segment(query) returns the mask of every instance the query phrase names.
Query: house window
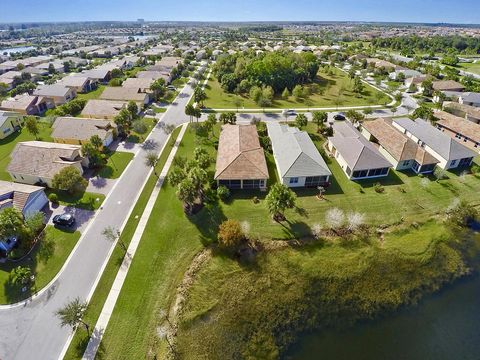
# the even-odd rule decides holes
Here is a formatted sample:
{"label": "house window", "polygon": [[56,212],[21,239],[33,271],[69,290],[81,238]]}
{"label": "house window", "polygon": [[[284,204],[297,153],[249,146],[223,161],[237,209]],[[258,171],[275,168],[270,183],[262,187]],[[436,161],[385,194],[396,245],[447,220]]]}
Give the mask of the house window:
{"label": "house window", "polygon": [[350,176],[352,172],[350,168],[347,166],[346,171],[347,175]]}
{"label": "house window", "polygon": [[453,166],[455,166],[457,162],[457,160],[452,160],[450,165]]}
{"label": "house window", "polygon": [[290,177],[289,183],[292,184],[298,184],[298,177],[292,177],[291,179]]}
{"label": "house window", "polygon": [[428,172],[432,172],[434,169],[436,165],[437,164],[429,164],[421,166],[418,172],[424,173]]}
{"label": "house window", "polygon": [[221,180],[220,179],[219,184],[231,189],[240,189],[241,187],[241,180]]}
{"label": "house window", "polygon": [[325,184],[327,180],[327,176],[315,176],[311,177],[306,177],[305,182],[305,187],[314,187]]}
{"label": "house window", "polygon": [[257,179],[253,180],[243,180],[243,188],[246,189],[257,189],[263,187],[264,180],[260,180]]}
{"label": "house window", "polygon": [[415,160],[412,166],[412,168],[415,172],[419,172],[420,166],[418,162],[416,161]]}
{"label": "house window", "polygon": [[9,133],[10,131],[11,133],[11,129],[9,128],[7,128],[3,130],[3,134],[5,135]]}
{"label": "house window", "polygon": [[459,167],[469,166],[471,163],[473,158],[471,157],[469,158],[464,158],[459,161]]}
{"label": "house window", "polygon": [[406,166],[410,165],[410,160],[405,160],[404,162],[403,160],[402,166]]}
{"label": "house window", "polygon": [[352,177],[353,178],[362,178],[367,177],[368,173],[368,170],[363,170],[359,171],[354,171]]}

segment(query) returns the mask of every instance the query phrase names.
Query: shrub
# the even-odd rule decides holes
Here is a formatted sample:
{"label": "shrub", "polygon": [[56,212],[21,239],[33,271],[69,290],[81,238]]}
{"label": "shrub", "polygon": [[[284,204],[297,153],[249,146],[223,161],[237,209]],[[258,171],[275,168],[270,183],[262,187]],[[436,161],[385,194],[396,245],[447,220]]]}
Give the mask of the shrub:
{"label": "shrub", "polygon": [[142,120],[138,120],[133,123],[133,129],[136,133],[140,134],[144,134],[147,132],[148,128],[144,121]]}
{"label": "shrub", "polygon": [[374,188],[375,192],[379,193],[383,193],[385,190],[383,186],[379,183],[375,183],[374,186]]}
{"label": "shrub", "polygon": [[245,240],[245,236],[242,230],[241,226],[239,222],[235,220],[227,220],[220,224],[218,235],[218,239],[220,246],[230,249],[234,249],[238,247]]}
{"label": "shrub", "polygon": [[472,164],[471,171],[472,173],[476,175],[479,174],[480,174],[480,166],[476,164],[474,164],[473,166]]}
{"label": "shrub", "polygon": [[57,194],[53,193],[50,193],[48,197],[49,201],[55,204],[58,204],[59,202]]}
{"label": "shrub", "polygon": [[230,196],[230,190],[226,187],[222,185],[217,188],[217,194],[222,201],[223,201],[227,200]]}

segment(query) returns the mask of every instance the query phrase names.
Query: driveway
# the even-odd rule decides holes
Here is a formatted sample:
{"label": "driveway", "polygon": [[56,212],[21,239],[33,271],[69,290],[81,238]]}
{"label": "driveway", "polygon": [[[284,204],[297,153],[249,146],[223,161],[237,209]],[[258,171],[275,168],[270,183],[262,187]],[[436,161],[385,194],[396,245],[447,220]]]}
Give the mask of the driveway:
{"label": "driveway", "polygon": [[53,208],[50,203],[50,207],[45,211],[48,225],[53,225],[53,220],[54,216],[66,213],[72,214],[75,218],[76,222],[72,230],[80,231],[78,232],[83,233],[88,225],[88,223],[92,220],[95,213],[94,211],[86,210],[67,206],[59,205]]}

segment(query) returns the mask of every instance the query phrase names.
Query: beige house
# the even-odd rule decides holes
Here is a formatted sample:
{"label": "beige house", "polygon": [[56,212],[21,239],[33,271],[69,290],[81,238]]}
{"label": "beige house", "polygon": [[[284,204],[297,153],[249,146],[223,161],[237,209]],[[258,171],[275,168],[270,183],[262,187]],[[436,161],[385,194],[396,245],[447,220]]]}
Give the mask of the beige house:
{"label": "beige house", "polygon": [[78,93],[84,93],[89,92],[95,89],[98,84],[97,80],[92,79],[88,77],[78,76],[67,76],[62,79],[58,84],[62,84],[66,87],[74,89]]}
{"label": "beige house", "polygon": [[462,144],[480,153],[480,125],[456,116],[444,111],[435,111],[434,116],[439,119],[435,124],[437,128]]}
{"label": "beige house", "polygon": [[16,131],[20,129],[23,123],[23,117],[18,113],[4,111],[0,111],[0,140],[7,137]]}
{"label": "beige house", "polygon": [[146,78],[128,78],[123,82],[122,87],[124,88],[128,88],[139,89],[140,92],[145,93],[151,93],[150,87],[153,83],[155,81],[154,79]]}
{"label": "beige house", "polygon": [[103,146],[108,147],[112,142],[115,136],[117,127],[116,124],[108,120],[90,119],[71,117],[58,117],[52,126],[53,130],[52,137],[56,143],[75,144],[81,145],[82,144],[89,141],[91,137],[95,135],[99,136],[103,143]]}
{"label": "beige house", "polygon": [[61,84],[54,84],[52,85],[41,85],[34,91],[33,95],[47,97],[53,100],[56,106],[62,105],[76,97],[76,90],[73,88],[65,86]]}
{"label": "beige house", "polygon": [[477,124],[480,124],[480,108],[468,105],[455,102],[443,102],[443,108],[449,112],[455,115]]}
{"label": "beige house", "polygon": [[78,169],[83,175],[83,170],[82,166],[88,166],[88,160],[81,155],[81,146],[77,145],[62,144],[36,141],[30,141],[26,142],[19,142],[11,154],[11,160],[7,168],[10,175],[15,182],[33,185],[38,184],[44,184],[51,187],[53,177],[63,169],[67,167],[72,166]]}
{"label": "beige house", "polygon": [[218,150],[216,164],[216,170],[214,178],[218,185],[222,185],[232,189],[265,189],[269,175],[263,149],[260,145],[257,130],[255,125],[223,125],[219,140]]}
{"label": "beige house", "polygon": [[22,94],[16,96],[12,98],[7,99],[1,102],[0,109],[10,111],[14,111],[26,115],[35,115],[44,113],[47,110],[55,107],[54,101],[49,98],[44,97],[40,96],[34,96],[26,94]]}
{"label": "beige house", "polygon": [[91,99],[87,103],[81,113],[81,116],[94,119],[113,119],[119,114],[120,110],[127,106],[127,102],[123,101],[112,101],[108,100]]}

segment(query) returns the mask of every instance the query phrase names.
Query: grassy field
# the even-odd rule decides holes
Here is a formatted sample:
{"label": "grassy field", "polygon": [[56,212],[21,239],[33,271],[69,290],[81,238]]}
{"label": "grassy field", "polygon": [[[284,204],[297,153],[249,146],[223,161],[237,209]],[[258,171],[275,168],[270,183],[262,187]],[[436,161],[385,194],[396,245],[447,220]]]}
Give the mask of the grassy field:
{"label": "grassy field", "polygon": [[[120,247],[116,247],[108,263],[90,302],[84,320],[93,326],[96,322],[113,283],[124,256],[124,252]],[[153,190],[157,181],[156,176],[152,174],[145,186],[131,214],[121,235],[121,239],[128,246],[132,238],[141,216]],[[64,359],[78,359],[82,357],[88,342],[88,336],[82,327],[75,334],[66,354]],[[177,128],[172,134],[171,139],[168,145],[162,153],[159,159],[156,169],[160,172],[165,163],[176,138],[177,138],[181,128]]]}
{"label": "grassy field", "polygon": [[[31,254],[30,258],[17,263],[9,262],[0,265],[0,283],[3,285],[0,291],[0,304],[13,303],[25,299],[41,289],[51,281],[61,268],[80,237],[80,232],[65,232],[48,225],[46,229],[46,237],[38,243]],[[22,292],[20,287],[10,283],[9,279],[11,270],[17,266],[26,266],[30,267],[35,275],[35,282],[31,289]]]}
{"label": "grassy field", "polygon": [[109,179],[115,179],[119,177],[123,172],[135,155],[133,153],[116,151],[111,155],[109,156],[107,164],[97,173],[101,177]]}
{"label": "grassy field", "polygon": [[[265,194],[260,192],[235,192],[228,204],[210,204],[196,215],[186,219],[174,190],[167,184],[163,187],[139,246],[102,343],[101,356],[107,359],[124,359],[144,357],[147,353],[161,358],[166,346],[157,336],[157,329],[164,321],[163,313],[171,306],[177,286],[194,256],[200,249],[216,240],[216,228],[225,218],[233,218],[248,224],[250,236],[262,239],[289,239],[310,236],[312,225],[323,222],[326,210],[335,206],[347,211],[359,211],[365,214],[368,223],[374,225],[419,222],[426,222],[433,214],[442,212],[457,197],[463,197],[472,202],[480,203],[479,180],[471,175],[463,177],[449,173],[450,179],[439,183],[431,180],[425,188],[420,186],[420,178],[411,174],[392,173],[390,177],[382,181],[386,191],[381,195],[373,191],[372,182],[355,183],[348,180],[336,163],[330,163],[330,167],[336,179],[322,201],[316,199],[314,190],[298,191],[298,210],[287,211],[287,221],[281,224],[271,221],[263,201]],[[308,250],[296,254],[295,267],[304,262],[306,267],[315,268],[318,261],[328,261],[323,269],[336,265],[340,269],[353,262],[361,266],[363,256],[374,253],[375,249],[365,245],[355,250],[343,247],[319,248],[315,256]],[[419,236],[420,233],[402,233],[385,237],[385,248],[399,246],[404,253],[417,254],[429,246],[430,240],[418,245],[409,240]],[[214,271],[209,270],[211,284],[218,284],[236,274],[243,265],[222,257],[215,257]],[[191,157],[194,147],[199,144],[205,146],[214,157],[215,151],[212,142],[200,139],[190,129],[185,135],[177,156]],[[203,302],[201,310],[191,310],[195,312],[207,313],[206,308],[215,306],[215,302],[220,300],[214,294]],[[285,272],[291,253],[284,252],[283,258],[272,271]],[[201,344],[200,337],[193,337],[186,342]],[[275,176],[271,156],[268,156],[270,172]],[[260,204],[254,204],[252,200],[255,195],[261,199]],[[289,274],[287,283],[291,283],[293,274]],[[314,135],[318,146],[322,141]],[[259,294],[252,286],[254,297]],[[313,131],[314,127],[310,123],[308,130]],[[218,287],[232,292],[232,288]],[[343,260],[337,263],[337,256]],[[230,293],[225,292],[224,296],[229,297]],[[425,233],[430,233],[430,229],[426,228]],[[209,170],[211,175],[213,166]]]}
{"label": "grassy field", "polygon": [[476,62],[478,63],[459,63],[457,66],[457,67],[462,69],[463,70],[480,75],[480,62]]}
{"label": "grassy field", "polygon": [[105,198],[105,195],[101,194],[87,192],[76,194],[71,194],[65,191],[52,189],[46,189],[45,192],[47,196],[54,192],[57,196],[60,204],[66,206],[70,206],[87,210],[94,210],[99,209]]}
{"label": "grassy field", "polygon": [[[388,104],[391,100],[389,97],[370,86],[365,84],[365,89],[361,97],[357,97],[352,91],[353,82],[349,79],[347,74],[335,68],[332,68],[332,75],[320,71],[316,81],[323,94],[317,93],[312,94],[308,99],[298,101],[292,96],[287,99],[275,98],[273,103],[272,108],[306,108],[317,107],[358,106],[381,105]],[[255,102],[249,98],[238,95],[225,93],[221,87],[218,81],[212,74],[205,90],[208,98],[205,102],[205,107],[219,109],[223,108],[236,109],[235,99],[239,99],[242,104],[239,108],[259,108]]]}
{"label": "grassy field", "polygon": [[105,88],[105,85],[101,85],[101,84],[93,91],[91,91],[87,93],[78,93],[77,96],[78,99],[86,99],[84,100],[98,99],[103,92]]}
{"label": "grassy field", "polygon": [[[10,155],[17,143],[24,141],[30,141],[35,140],[35,137],[27,132],[26,129],[20,129],[22,130],[11,135],[4,139],[0,140],[0,180],[11,181],[11,178],[6,169],[10,161]],[[44,141],[52,141],[51,135],[52,129],[48,124],[44,123],[39,123],[39,128],[40,132],[37,139]]]}

